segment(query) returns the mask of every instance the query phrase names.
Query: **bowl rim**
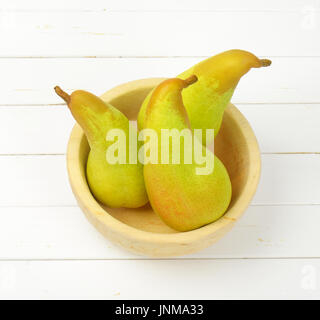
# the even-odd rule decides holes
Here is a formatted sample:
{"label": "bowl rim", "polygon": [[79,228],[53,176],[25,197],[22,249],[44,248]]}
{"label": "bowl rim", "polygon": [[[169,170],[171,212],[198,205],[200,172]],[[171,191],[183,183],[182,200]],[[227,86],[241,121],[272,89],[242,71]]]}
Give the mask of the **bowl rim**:
{"label": "bowl rim", "polygon": [[[248,147],[248,162],[255,165],[249,167],[247,179],[243,189],[246,190],[241,193],[236,203],[219,219],[211,223],[197,229],[185,232],[167,233],[158,233],[141,230],[126,224],[115,218],[102,208],[90,191],[87,182],[84,183],[81,172],[82,172],[79,159],[79,152],[81,144],[85,136],[80,126],[76,123],[73,128],[69,140],[67,150],[67,166],[70,183],[74,194],[80,206],[86,213],[90,212],[94,218],[107,227],[112,229],[111,231],[125,235],[125,237],[134,240],[139,240],[144,242],[161,244],[170,243],[182,243],[186,245],[210,236],[220,229],[222,229],[234,224],[242,215],[249,205],[256,191],[259,182],[261,170],[261,161],[260,152],[257,140],[253,131],[248,121],[234,105],[230,103],[227,109],[228,113],[241,124],[241,130]],[[104,93],[101,97],[106,101],[111,100],[127,89],[133,90],[148,87],[153,87],[166,78],[147,78],[145,79],[135,80],[121,84]],[[78,198],[78,194],[87,195],[84,197]]]}

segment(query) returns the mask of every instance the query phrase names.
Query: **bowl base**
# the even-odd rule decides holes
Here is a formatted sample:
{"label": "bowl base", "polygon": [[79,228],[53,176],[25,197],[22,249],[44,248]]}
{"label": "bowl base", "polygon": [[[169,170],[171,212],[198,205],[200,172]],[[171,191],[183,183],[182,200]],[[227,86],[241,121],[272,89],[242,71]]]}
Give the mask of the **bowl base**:
{"label": "bowl base", "polygon": [[145,231],[149,232],[158,233],[178,233],[176,231],[166,225],[160,218],[153,210],[149,204],[142,207],[134,209],[124,208],[113,208],[102,206],[106,211],[116,219],[134,228]]}

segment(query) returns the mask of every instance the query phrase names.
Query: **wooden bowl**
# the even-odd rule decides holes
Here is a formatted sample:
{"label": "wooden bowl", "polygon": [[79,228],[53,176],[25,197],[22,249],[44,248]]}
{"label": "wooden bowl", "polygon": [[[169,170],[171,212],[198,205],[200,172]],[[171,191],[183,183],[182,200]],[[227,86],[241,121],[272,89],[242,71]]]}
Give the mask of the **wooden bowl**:
{"label": "wooden bowl", "polygon": [[[228,171],[231,179],[233,194],[230,206],[225,215],[215,222],[195,230],[186,232],[178,232],[166,226],[148,205],[138,209],[114,208],[108,208],[97,202],[91,193],[87,184],[85,170],[89,147],[86,139],[81,128],[76,124],[71,134],[68,147],[67,156],[68,171],[71,186],[79,205],[88,219],[105,237],[126,249],[136,253],[153,257],[165,257],[189,254],[209,246],[218,240],[228,232],[245,211],[255,193],[259,179],[261,166],[259,148],[254,134],[248,122],[235,106],[231,104],[226,109],[221,129],[215,141],[215,154],[222,160]],[[110,103],[119,109],[131,120],[136,120],[139,109],[148,92],[165,79],[153,78],[134,81],[116,87],[102,95],[102,99]]]}

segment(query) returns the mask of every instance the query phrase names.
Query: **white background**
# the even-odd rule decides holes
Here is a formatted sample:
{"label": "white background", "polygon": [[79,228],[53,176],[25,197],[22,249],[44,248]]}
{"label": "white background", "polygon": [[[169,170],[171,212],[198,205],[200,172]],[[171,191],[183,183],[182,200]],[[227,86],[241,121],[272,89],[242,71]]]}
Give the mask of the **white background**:
{"label": "white background", "polygon": [[[0,0],[0,298],[105,298],[109,299],[172,298],[320,298],[320,23],[320,0],[231,0],[227,1],[195,0],[132,1],[66,0],[47,1],[35,0]],[[75,201],[67,180],[65,153],[68,137],[74,122],[66,107],[54,93],[53,86],[58,84],[67,91],[85,89],[100,94],[118,84],[140,78],[174,76],[204,58],[231,48],[246,49],[261,57],[272,58],[271,68],[253,70],[242,79],[232,100],[250,122],[257,136],[262,151],[262,175],[260,185],[252,204],[233,230],[218,243],[199,253],[175,259],[154,260],[136,256],[120,249],[105,239],[88,223]]]}

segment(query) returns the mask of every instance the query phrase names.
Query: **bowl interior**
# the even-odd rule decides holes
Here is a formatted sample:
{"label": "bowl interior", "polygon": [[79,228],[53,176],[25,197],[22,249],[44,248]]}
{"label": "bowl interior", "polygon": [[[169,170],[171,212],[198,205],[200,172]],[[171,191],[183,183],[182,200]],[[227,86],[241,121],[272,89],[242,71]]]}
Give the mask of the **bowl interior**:
{"label": "bowl interior", "polygon": [[[227,168],[232,184],[232,199],[228,211],[224,214],[224,219],[236,220],[233,209],[236,204],[243,195],[247,183],[250,166],[250,150],[247,137],[245,137],[244,127],[248,126],[248,124],[242,115],[231,103],[227,108],[225,112],[222,125],[219,133],[215,140],[214,149],[215,153]],[[138,209],[114,208],[107,207],[100,204],[104,211],[123,223],[140,230],[156,233],[176,233],[178,232],[165,225],[159,217],[154,212],[149,204]],[[121,93],[117,92],[117,88],[113,89],[102,96],[102,99],[112,104],[120,110],[132,121],[136,121],[141,104],[148,93],[161,79],[152,79],[148,86],[137,86],[137,88],[126,91],[122,88]],[[83,133],[81,139],[79,157],[83,179],[85,179],[85,169],[89,148],[86,138]]]}

